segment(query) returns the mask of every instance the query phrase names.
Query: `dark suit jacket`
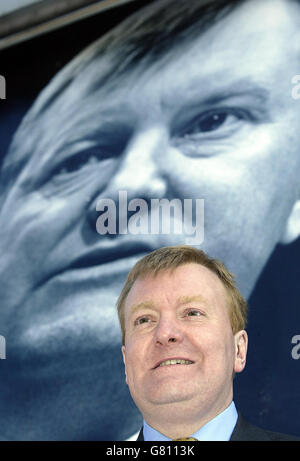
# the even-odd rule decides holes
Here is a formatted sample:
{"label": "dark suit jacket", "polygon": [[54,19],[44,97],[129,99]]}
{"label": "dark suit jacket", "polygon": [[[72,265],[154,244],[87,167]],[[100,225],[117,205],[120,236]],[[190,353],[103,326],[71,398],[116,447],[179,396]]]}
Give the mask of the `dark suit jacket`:
{"label": "dark suit jacket", "polygon": [[[237,422],[231,437],[229,441],[300,441],[300,438],[294,436],[290,436],[285,434],[277,433],[265,430],[251,424],[244,419],[240,413]],[[142,428],[136,441],[144,441],[143,434],[143,430]]]}

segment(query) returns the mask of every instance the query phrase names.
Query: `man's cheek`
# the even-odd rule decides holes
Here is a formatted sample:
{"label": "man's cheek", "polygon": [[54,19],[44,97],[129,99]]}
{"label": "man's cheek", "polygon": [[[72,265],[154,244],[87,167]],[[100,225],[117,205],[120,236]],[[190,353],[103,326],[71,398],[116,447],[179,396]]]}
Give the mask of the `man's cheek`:
{"label": "man's cheek", "polygon": [[66,218],[67,204],[66,202],[58,199],[49,201],[44,199],[40,194],[36,193],[30,197],[24,198],[24,201],[19,201],[18,208],[13,211],[11,223],[14,227],[15,232],[25,235],[29,238],[37,237],[42,238],[44,233],[48,233],[47,237],[51,239],[51,235],[48,231],[55,225],[56,230],[62,225]]}
{"label": "man's cheek", "polygon": [[65,232],[68,228],[77,223],[83,217],[86,208],[87,200],[77,196],[65,198],[56,197],[46,198],[39,192],[36,192],[29,197],[23,199],[25,201],[19,201],[19,205],[13,214],[14,225],[19,226],[22,228],[30,228],[33,232],[36,227],[40,233],[47,232],[47,238],[51,238],[50,230],[55,230],[56,235],[61,232]]}
{"label": "man's cheek", "polygon": [[48,259],[54,247],[77,225],[83,214],[83,208],[77,204],[77,213],[74,212],[74,208],[64,199],[58,199],[46,200],[40,193],[36,192],[28,196],[24,196],[23,200],[19,199],[17,203],[11,203],[1,215],[2,226],[0,247],[3,254],[6,254],[5,262],[5,266],[14,264],[16,269],[22,267],[27,267],[26,271],[18,272],[24,276],[26,272],[28,276],[31,273],[39,272],[46,259]]}

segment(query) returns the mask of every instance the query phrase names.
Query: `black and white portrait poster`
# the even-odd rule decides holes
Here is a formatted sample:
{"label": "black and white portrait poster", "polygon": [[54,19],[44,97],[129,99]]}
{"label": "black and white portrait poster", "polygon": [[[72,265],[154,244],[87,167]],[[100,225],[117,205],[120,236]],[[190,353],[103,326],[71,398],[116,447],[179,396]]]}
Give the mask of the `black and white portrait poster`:
{"label": "black and white portrait poster", "polygon": [[[116,302],[129,270],[139,258],[157,248],[181,244],[192,245],[223,261],[235,275],[238,287],[249,304],[248,332],[249,344],[246,369],[234,379],[234,401],[241,412],[252,423],[271,430],[300,436],[300,128],[300,2],[296,0],[220,0],[52,1],[23,2],[22,9],[1,12],[0,21],[0,167],[0,369],[0,437],[4,440],[126,440],[141,428],[142,417],[132,401],[125,379]],[[53,18],[46,17],[53,5]],[[63,10],[71,3],[72,11]]]}

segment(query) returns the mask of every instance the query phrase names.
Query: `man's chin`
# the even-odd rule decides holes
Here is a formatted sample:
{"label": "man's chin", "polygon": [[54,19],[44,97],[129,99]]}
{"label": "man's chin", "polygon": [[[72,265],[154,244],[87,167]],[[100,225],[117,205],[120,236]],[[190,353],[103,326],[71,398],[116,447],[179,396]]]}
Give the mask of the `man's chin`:
{"label": "man's chin", "polygon": [[175,407],[176,405],[180,406],[190,401],[195,397],[195,393],[192,392],[192,390],[187,390],[185,386],[178,386],[170,384],[167,386],[163,386],[155,391],[149,391],[145,398],[150,404],[160,406],[164,406],[168,407],[169,405]]}

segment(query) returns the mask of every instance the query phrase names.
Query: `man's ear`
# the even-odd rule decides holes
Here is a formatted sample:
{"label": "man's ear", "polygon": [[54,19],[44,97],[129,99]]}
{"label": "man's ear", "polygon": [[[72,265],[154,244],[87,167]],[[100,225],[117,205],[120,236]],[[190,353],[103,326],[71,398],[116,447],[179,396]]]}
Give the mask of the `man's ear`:
{"label": "man's ear", "polygon": [[128,384],[127,380],[126,367],[126,358],[125,351],[125,347],[123,344],[121,350],[122,352],[123,360],[125,368],[125,378],[126,384]]}
{"label": "man's ear", "polygon": [[297,239],[300,235],[300,200],[299,200],[297,201],[296,201],[292,209],[289,217],[286,224],[285,230],[281,239],[280,238],[280,243],[284,244],[288,244],[291,243]]}
{"label": "man's ear", "polygon": [[245,367],[246,363],[246,359],[248,343],[248,336],[245,330],[241,330],[234,335],[236,352],[235,358],[234,371],[235,372],[237,373],[242,372]]}

